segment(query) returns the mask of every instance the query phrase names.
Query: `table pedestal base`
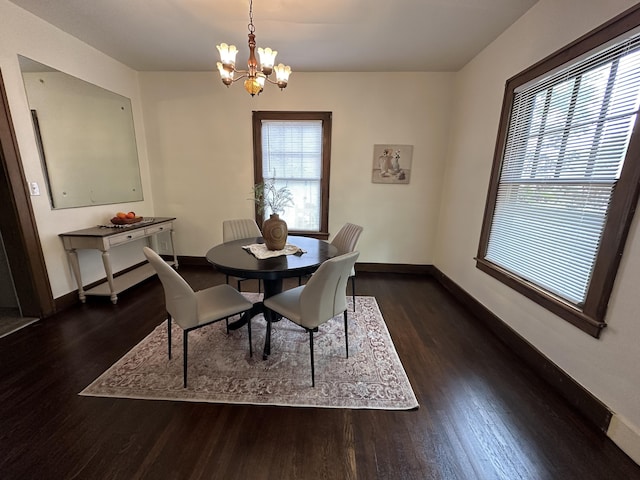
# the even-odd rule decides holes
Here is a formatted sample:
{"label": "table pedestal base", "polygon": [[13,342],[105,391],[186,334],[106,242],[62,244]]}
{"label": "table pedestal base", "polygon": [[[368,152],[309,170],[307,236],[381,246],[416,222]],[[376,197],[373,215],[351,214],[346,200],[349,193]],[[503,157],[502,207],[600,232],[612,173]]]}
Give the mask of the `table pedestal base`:
{"label": "table pedestal base", "polygon": [[[234,322],[229,323],[228,328],[230,330],[236,330],[247,324],[250,318],[252,318],[260,314],[263,314],[267,323],[267,328],[263,355],[263,359],[266,360],[270,353],[271,322],[272,323],[280,321],[282,317],[279,315],[275,315],[264,307],[263,302],[255,302],[249,312],[243,313],[239,319]],[[276,279],[274,280],[263,280],[264,288],[264,297],[265,299],[282,292],[282,287],[283,283],[282,279]]]}

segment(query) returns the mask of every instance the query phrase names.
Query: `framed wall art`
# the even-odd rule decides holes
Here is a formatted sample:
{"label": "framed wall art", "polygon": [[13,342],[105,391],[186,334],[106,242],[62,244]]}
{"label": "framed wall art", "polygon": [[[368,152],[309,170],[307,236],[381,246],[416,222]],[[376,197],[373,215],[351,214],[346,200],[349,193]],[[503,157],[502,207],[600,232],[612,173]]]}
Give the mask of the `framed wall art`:
{"label": "framed wall art", "polygon": [[413,145],[377,144],[374,147],[373,156],[372,183],[395,184],[409,184],[410,180],[412,164]]}

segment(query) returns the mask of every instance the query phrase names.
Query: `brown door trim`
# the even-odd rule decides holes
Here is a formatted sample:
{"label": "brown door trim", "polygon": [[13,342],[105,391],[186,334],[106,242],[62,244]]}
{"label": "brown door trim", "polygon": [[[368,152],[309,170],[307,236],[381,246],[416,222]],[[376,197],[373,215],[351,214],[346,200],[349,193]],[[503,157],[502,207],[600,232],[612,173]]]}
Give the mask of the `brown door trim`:
{"label": "brown door trim", "polygon": [[26,180],[23,169],[11,116],[5,87],[1,71],[0,72],[0,203],[3,207],[0,212],[0,226],[19,303],[24,316],[47,317],[56,312],[49,281]]}

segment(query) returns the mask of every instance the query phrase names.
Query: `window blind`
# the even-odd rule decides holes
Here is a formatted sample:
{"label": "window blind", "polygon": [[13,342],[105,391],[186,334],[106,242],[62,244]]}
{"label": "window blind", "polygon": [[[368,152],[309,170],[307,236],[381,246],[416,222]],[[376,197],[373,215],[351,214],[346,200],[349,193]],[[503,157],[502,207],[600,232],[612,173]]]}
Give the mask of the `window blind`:
{"label": "window blind", "polygon": [[530,83],[515,92],[505,146],[492,223],[485,255],[486,259],[570,303],[580,307],[585,300],[607,217],[610,202],[622,169],[629,141],[638,111],[640,79],[640,36],[636,35],[585,58],[569,67]]}
{"label": "window blind", "polygon": [[[287,208],[281,216],[287,223],[289,230],[310,231],[318,231],[320,227],[321,203],[322,147],[322,120],[262,120],[262,152],[263,178],[274,178],[276,187],[288,186],[294,197],[294,205]],[[264,212],[267,217],[272,212]]]}

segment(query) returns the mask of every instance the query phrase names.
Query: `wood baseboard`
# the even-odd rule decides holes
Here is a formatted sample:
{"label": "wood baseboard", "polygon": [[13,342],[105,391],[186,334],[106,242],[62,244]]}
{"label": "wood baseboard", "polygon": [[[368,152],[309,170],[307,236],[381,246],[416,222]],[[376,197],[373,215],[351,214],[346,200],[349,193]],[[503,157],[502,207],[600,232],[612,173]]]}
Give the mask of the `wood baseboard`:
{"label": "wood baseboard", "polygon": [[[212,266],[206,259],[206,257],[188,256],[178,256],[178,265],[201,266]],[[173,257],[167,255],[162,255],[163,258],[168,259]]]}
{"label": "wood baseboard", "polygon": [[356,263],[355,268],[356,272],[388,273],[418,274],[434,276],[435,268],[433,265],[394,264],[378,263]]}
{"label": "wood baseboard", "polygon": [[434,267],[434,278],[446,289],[477,318],[481,321],[504,343],[531,368],[548,383],[577,410],[598,428],[606,433],[612,418],[612,413],[609,408],[560,368],[502,320],[490,311],[452,280]]}
{"label": "wood baseboard", "polygon": [[60,297],[54,298],[54,308],[56,313],[61,312],[68,309],[81,302],[80,301],[78,295],[78,290],[76,289]]}
{"label": "wood baseboard", "polygon": [[[80,303],[77,289],[73,290],[73,291],[54,299],[55,309],[56,312],[60,312]],[[114,278],[127,273],[147,263],[148,262],[144,261],[131,266],[113,274]],[[84,290],[85,292],[107,281],[106,275],[104,278],[91,283],[84,286]],[[167,256],[167,259],[173,260],[173,257]]]}

